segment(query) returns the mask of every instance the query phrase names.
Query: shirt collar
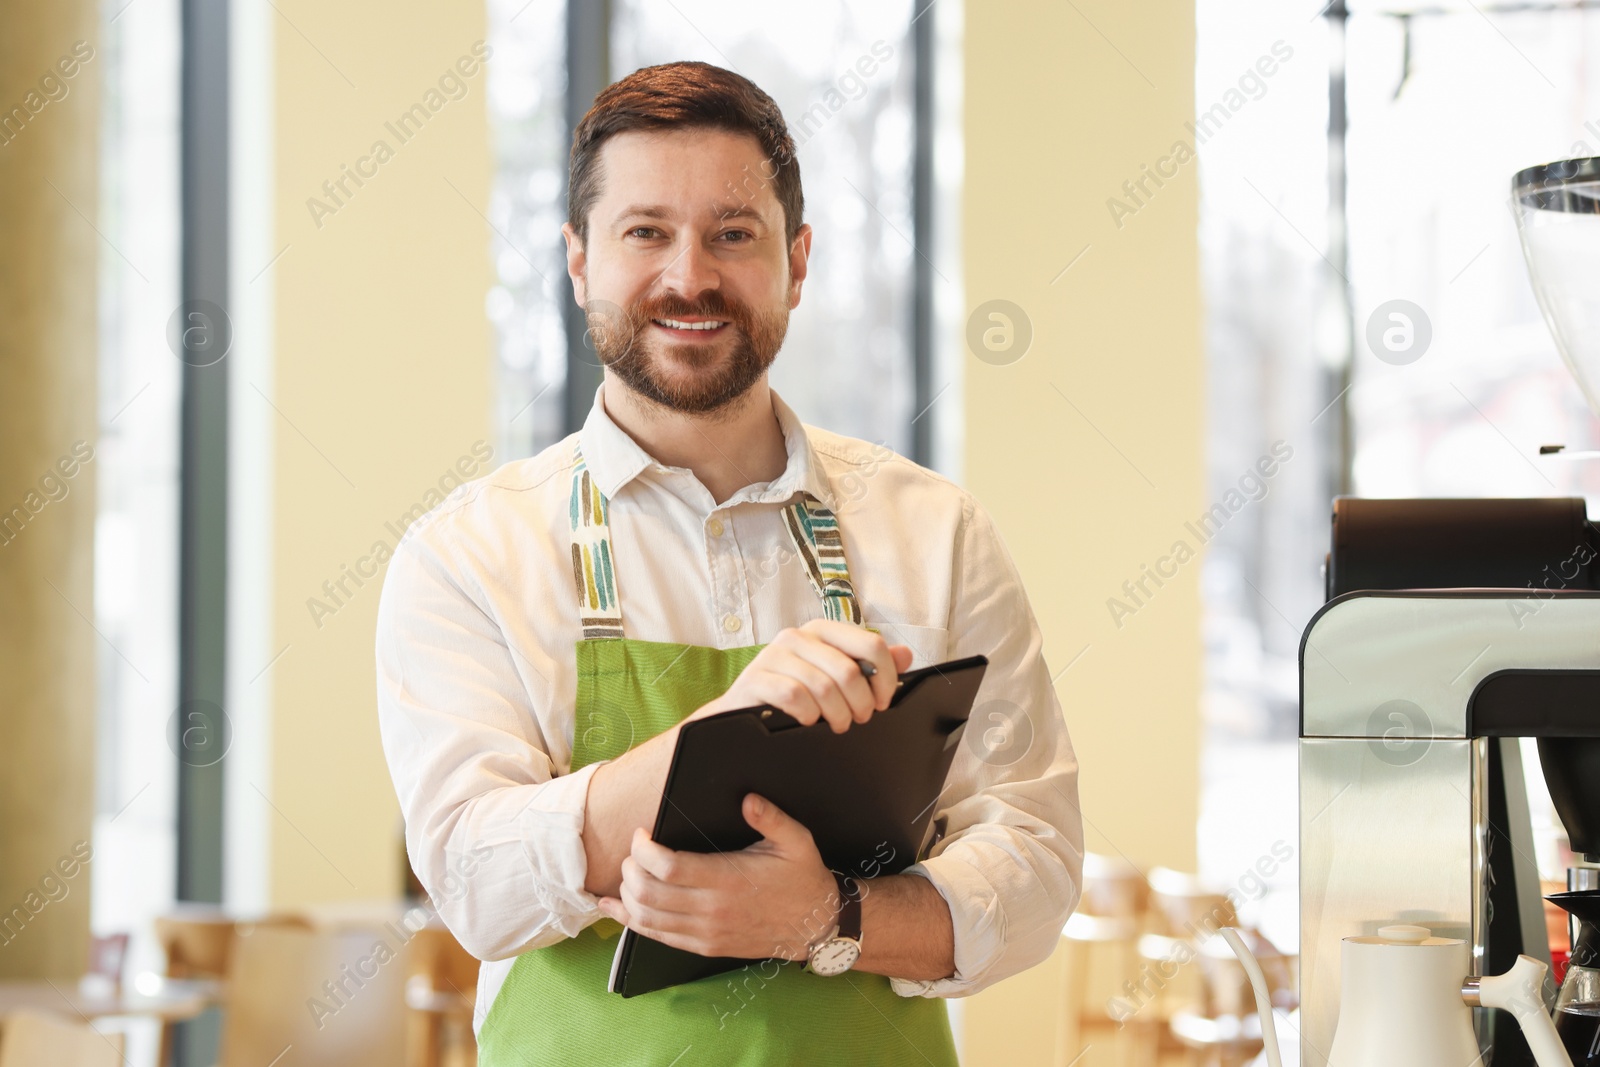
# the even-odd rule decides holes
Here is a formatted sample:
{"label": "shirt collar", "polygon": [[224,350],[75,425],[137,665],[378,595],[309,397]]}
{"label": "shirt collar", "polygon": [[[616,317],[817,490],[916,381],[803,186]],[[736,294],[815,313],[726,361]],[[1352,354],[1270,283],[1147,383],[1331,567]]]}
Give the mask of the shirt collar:
{"label": "shirt collar", "polygon": [[[603,406],[604,381],[596,390],[594,402],[579,435],[579,442],[587,466],[598,488],[609,499],[634,478],[646,470],[667,471],[667,467],[660,463],[614,422]],[[724,506],[746,501],[759,502],[787,501],[797,491],[808,493],[831,510],[835,500],[803,423],[775,390],[769,390],[774,414],[783,434],[788,458],[785,470],[768,484],[744,487],[724,502]]]}

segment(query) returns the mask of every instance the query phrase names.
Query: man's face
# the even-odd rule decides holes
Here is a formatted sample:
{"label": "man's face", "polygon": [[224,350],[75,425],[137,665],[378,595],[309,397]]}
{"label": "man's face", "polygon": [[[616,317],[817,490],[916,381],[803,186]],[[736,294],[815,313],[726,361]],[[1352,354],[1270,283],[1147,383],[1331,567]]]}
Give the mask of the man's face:
{"label": "man's face", "polygon": [[810,227],[802,226],[792,248],[786,243],[784,213],[766,176],[773,172],[754,136],[711,129],[631,131],[611,137],[600,149],[601,191],[589,213],[587,242],[580,242],[571,224],[562,227],[568,243],[568,267],[602,364],[631,389],[673,410],[699,414],[716,412],[747,392],[770,368],[785,337],[789,311],[798,304],[810,245]]}

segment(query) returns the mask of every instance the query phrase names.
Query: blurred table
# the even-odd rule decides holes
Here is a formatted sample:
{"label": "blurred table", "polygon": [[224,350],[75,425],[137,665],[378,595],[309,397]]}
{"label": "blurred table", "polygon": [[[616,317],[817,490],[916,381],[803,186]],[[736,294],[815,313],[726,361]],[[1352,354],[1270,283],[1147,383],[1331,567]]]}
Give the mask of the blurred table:
{"label": "blurred table", "polygon": [[138,980],[116,987],[101,983],[52,980],[0,980],[0,1018],[19,1010],[30,1009],[89,1020],[117,1016],[135,1016],[176,1022],[194,1018],[220,999],[222,983],[205,980],[175,980],[142,974]]}

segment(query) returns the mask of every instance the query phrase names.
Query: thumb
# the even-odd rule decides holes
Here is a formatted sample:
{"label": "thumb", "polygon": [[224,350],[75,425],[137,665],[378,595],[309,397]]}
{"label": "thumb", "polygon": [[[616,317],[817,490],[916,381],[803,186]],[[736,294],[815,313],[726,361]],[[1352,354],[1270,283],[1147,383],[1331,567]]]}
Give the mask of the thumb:
{"label": "thumb", "polygon": [[743,806],[743,814],[748,824],[766,839],[780,845],[786,845],[797,841],[803,835],[809,838],[809,831],[797,821],[781,810],[770,801],[754,793],[746,794]]}
{"label": "thumb", "polygon": [[914,651],[907,645],[892,645],[889,649],[894,660],[897,673],[904,673],[909,669],[914,657]]}

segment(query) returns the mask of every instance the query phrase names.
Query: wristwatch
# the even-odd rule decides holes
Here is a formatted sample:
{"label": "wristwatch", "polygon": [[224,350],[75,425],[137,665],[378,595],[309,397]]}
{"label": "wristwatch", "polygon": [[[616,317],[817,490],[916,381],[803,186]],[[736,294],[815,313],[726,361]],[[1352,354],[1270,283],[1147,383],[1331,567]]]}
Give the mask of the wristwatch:
{"label": "wristwatch", "polygon": [[862,937],[861,922],[862,908],[861,904],[862,894],[858,880],[833,871],[841,900],[841,908],[838,923],[832,934],[810,949],[807,966],[812,972],[825,977],[837,976],[851,969],[860,958]]}

